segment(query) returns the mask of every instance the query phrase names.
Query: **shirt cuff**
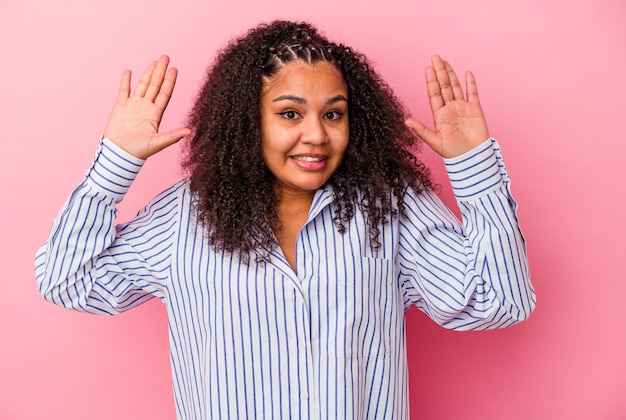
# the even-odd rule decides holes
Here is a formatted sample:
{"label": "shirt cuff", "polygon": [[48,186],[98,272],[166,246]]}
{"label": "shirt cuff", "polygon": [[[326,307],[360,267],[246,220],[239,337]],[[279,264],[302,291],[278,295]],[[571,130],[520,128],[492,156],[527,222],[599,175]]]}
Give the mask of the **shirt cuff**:
{"label": "shirt cuff", "polygon": [[100,144],[93,162],[86,176],[87,181],[105,194],[112,197],[117,201],[121,201],[139,172],[145,161],[134,156],[125,151],[108,138],[102,138]]}
{"label": "shirt cuff", "polygon": [[449,176],[452,188],[457,200],[462,201],[468,201],[477,198],[490,192],[500,187],[504,181],[502,177],[501,169],[503,166],[500,162],[499,154],[495,151],[500,150],[494,138],[490,138],[482,144],[460,156],[454,158],[444,159],[444,163]]}

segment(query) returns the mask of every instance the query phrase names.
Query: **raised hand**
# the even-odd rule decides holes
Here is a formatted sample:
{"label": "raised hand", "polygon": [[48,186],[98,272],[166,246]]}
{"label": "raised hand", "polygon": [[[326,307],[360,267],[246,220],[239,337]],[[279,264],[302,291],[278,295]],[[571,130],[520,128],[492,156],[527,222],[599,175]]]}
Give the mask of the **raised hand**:
{"label": "raised hand", "polygon": [[479,101],[476,80],[470,71],[465,72],[466,92],[465,96],[456,74],[448,63],[436,55],[432,57],[432,66],[427,67],[426,72],[427,90],[435,127],[433,131],[421,122],[413,119],[406,120],[406,124],[436,152],[444,158],[455,158],[479,145],[489,138],[486,121]]}
{"label": "raised hand", "polygon": [[123,73],[117,99],[104,131],[103,136],[110,139],[124,150],[138,158],[145,159],[180,140],[191,133],[190,129],[184,127],[165,132],[159,132],[159,127],[162,117],[171,97],[177,77],[177,69],[172,67],[168,71],[169,57],[163,55],[146,69],[138,83],[133,94],[131,96],[131,71],[127,70]]}

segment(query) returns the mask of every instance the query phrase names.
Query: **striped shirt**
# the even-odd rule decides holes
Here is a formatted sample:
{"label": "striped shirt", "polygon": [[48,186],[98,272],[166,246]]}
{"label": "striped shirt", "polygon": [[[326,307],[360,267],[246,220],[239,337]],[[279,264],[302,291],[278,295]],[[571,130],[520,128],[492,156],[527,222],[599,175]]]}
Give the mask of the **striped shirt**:
{"label": "striped shirt", "polygon": [[249,264],[242,263],[236,254],[215,251],[208,245],[206,229],[197,221],[187,180],[180,181],[153,199],[131,222],[115,226],[116,205],[124,196],[143,163],[104,138],[85,180],[75,189],[54,222],[48,241],[40,249],[36,258],[36,276],[40,292],[48,300],[65,307],[96,314],[115,315],[157,296],[167,308],[173,383],[177,415],[181,419],[402,419],[409,418],[407,364],[404,313],[414,304],[442,327],[458,330],[474,330],[505,327],[528,318],[536,302],[530,281],[525,246],[515,213],[516,204],[509,192],[509,182],[496,141],[491,139],[461,157],[444,161],[463,216],[463,225],[430,190],[416,195],[411,189],[405,199],[407,217],[395,218],[380,227],[380,248],[373,249],[365,217],[358,210],[341,235],[333,225],[333,192],[328,186],[316,192],[307,221],[297,236],[295,273],[278,248],[265,261],[251,258]]}

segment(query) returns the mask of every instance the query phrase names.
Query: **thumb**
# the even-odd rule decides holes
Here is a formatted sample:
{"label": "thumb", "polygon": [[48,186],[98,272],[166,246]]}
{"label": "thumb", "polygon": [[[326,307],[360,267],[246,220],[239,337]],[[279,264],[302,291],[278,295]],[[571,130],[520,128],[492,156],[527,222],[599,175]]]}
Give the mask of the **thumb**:
{"label": "thumb", "polygon": [[152,141],[151,141],[148,153],[149,156],[153,155],[170,146],[176,143],[185,137],[191,134],[191,130],[187,128],[180,128],[169,131],[160,133],[153,137]]}
{"label": "thumb", "polygon": [[426,143],[427,143],[429,147],[439,154],[442,152],[441,147],[441,141],[435,132],[419,121],[414,119],[408,119],[404,122],[410,129]]}

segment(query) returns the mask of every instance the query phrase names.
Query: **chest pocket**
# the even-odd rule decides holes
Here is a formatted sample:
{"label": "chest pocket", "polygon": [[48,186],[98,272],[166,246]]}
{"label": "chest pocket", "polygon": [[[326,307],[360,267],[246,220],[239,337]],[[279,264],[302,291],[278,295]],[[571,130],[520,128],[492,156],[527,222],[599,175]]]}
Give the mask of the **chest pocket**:
{"label": "chest pocket", "polygon": [[398,292],[393,273],[393,264],[391,260],[374,258],[354,259],[354,267],[348,267],[343,278],[328,278],[328,293],[321,294],[327,301],[320,309],[325,306],[328,316],[327,332],[320,328],[320,340],[323,348],[328,348],[328,357],[341,358],[385,358],[389,355],[391,336],[396,329],[398,313]]}

